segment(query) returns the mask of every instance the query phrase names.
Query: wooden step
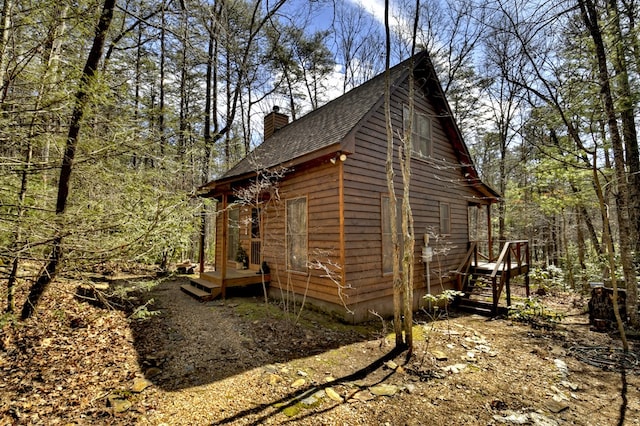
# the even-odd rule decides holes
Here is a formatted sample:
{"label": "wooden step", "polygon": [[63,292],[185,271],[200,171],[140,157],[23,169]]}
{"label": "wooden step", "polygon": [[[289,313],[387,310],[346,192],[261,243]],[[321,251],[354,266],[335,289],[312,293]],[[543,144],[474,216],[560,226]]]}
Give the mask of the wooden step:
{"label": "wooden step", "polygon": [[221,277],[220,274],[212,271],[208,271],[210,272],[203,272],[199,274],[199,279],[206,281],[212,282],[213,283],[220,282]]}
{"label": "wooden step", "polygon": [[199,300],[203,301],[207,300],[211,298],[211,293],[207,292],[204,291],[193,286],[189,284],[184,284],[180,286],[182,291],[191,296]]}
{"label": "wooden step", "polygon": [[502,315],[507,315],[508,311],[507,307],[498,306],[495,315],[493,312],[493,304],[490,302],[481,301],[465,298],[461,298],[459,302],[454,306],[458,310],[473,313],[489,317],[492,317]]}
{"label": "wooden step", "polygon": [[202,283],[193,282],[197,279],[193,279],[189,284],[185,284],[181,285],[181,290],[187,294],[195,298],[200,301],[207,301],[212,300],[219,296],[222,291],[220,286],[216,286],[209,283],[209,287],[202,288]]}
{"label": "wooden step", "polygon": [[220,285],[212,282],[206,279],[200,278],[191,278],[190,281],[191,285],[199,289],[210,293],[216,289],[220,289]]}

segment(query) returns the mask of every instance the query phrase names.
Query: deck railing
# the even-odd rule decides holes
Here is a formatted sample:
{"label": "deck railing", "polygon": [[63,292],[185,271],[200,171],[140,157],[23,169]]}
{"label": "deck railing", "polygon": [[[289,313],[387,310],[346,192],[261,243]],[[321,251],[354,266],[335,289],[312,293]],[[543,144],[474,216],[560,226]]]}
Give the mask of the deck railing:
{"label": "deck railing", "polygon": [[[511,306],[511,298],[510,277],[525,272],[525,284],[527,298],[529,295],[529,286],[528,267],[530,259],[529,248],[529,244],[527,240],[519,240],[515,241],[506,241],[490,276],[493,284],[493,291],[494,305],[497,306],[497,301],[500,297],[502,290],[506,289],[507,306]],[[500,285],[496,286],[498,276],[500,279]],[[527,267],[526,271],[522,268]]]}

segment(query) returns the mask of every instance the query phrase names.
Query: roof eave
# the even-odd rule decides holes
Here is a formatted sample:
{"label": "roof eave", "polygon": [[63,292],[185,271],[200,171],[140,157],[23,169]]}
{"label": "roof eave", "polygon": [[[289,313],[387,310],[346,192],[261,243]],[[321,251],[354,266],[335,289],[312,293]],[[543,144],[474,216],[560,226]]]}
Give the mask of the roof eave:
{"label": "roof eave", "polygon": [[[347,138],[339,143],[333,144],[295,158],[283,163],[266,167],[267,171],[269,169],[283,168],[289,170],[294,170],[303,165],[326,157],[330,157],[338,152],[343,153],[348,155],[353,153],[353,144],[349,143],[349,138]],[[249,180],[257,175],[258,171],[252,171],[245,173],[221,178],[210,182],[198,188],[197,195],[203,197],[215,197],[223,194],[232,192],[237,183]]]}

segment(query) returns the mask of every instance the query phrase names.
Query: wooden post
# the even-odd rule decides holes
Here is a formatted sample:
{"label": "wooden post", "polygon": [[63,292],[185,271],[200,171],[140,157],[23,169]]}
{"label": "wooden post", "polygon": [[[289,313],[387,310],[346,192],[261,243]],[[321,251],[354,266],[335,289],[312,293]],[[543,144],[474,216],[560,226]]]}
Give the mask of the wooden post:
{"label": "wooden post", "polygon": [[206,216],[206,206],[203,202],[201,213],[201,225],[200,236],[199,259],[199,272],[201,275],[204,271],[205,261],[205,254],[206,232],[206,223],[207,225]]}
{"label": "wooden post", "polygon": [[339,207],[339,231],[340,233],[339,238],[340,250],[339,254],[341,267],[341,284],[346,283],[346,270],[345,263],[346,265],[345,234],[344,207],[344,161],[338,161],[339,164],[338,173]]}
{"label": "wooden post", "polygon": [[490,263],[494,260],[493,257],[493,250],[492,237],[491,216],[491,203],[487,204],[487,222],[488,234],[487,232],[488,238],[488,260]]}
{"label": "wooden post", "polygon": [[[220,261],[221,269],[220,267],[221,279],[221,296],[224,300],[226,296],[226,287],[225,282],[226,278],[228,242],[228,207],[228,198],[227,194],[223,194],[222,197],[222,242],[222,249],[220,255]],[[216,257],[219,255],[216,253]]]}

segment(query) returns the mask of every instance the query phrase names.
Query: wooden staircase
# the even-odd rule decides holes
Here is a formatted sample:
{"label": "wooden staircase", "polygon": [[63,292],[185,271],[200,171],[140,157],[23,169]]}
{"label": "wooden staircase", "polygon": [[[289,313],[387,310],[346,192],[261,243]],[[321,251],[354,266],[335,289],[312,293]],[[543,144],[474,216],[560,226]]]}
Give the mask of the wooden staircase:
{"label": "wooden staircase", "polygon": [[187,294],[201,301],[207,301],[212,300],[221,295],[222,291],[222,286],[204,278],[192,278],[188,284],[181,285],[181,290]]}
{"label": "wooden staircase", "polygon": [[201,273],[199,278],[192,278],[188,284],[181,285],[181,290],[187,294],[201,301],[208,301],[220,297],[225,298],[227,288],[244,287],[261,284],[264,282],[267,286],[270,281],[270,274],[263,275],[254,270],[230,270],[225,271],[224,277],[220,271],[211,271]]}
{"label": "wooden staircase", "polygon": [[[472,242],[468,252],[460,266],[456,271],[457,277],[457,290],[465,293],[458,305],[459,309],[473,312],[489,316],[494,316],[506,314],[509,306],[511,306],[512,278],[523,274],[526,297],[529,297],[529,274],[530,255],[528,241],[522,240],[505,242],[498,258],[493,260],[490,256],[485,256],[478,252],[478,243]],[[506,305],[499,305],[504,290],[506,298]]]}

